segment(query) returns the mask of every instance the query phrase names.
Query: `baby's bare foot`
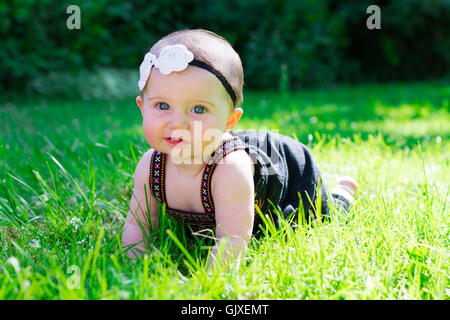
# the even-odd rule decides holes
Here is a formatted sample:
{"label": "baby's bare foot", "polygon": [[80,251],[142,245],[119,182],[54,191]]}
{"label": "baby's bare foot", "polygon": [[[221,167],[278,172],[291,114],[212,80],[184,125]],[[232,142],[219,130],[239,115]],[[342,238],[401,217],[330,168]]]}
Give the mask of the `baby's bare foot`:
{"label": "baby's bare foot", "polygon": [[340,179],[337,186],[336,187],[333,191],[333,193],[341,195],[344,197],[351,203],[354,201],[355,196],[358,189],[358,184],[352,177],[347,176],[340,178]]}

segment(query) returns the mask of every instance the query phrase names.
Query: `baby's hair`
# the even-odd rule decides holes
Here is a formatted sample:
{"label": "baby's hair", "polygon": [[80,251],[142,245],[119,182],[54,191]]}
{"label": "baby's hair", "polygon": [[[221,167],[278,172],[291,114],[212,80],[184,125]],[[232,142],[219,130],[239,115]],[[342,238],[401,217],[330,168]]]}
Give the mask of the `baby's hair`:
{"label": "baby's hair", "polygon": [[241,105],[243,101],[243,91],[244,79],[242,63],[239,56],[226,39],[210,31],[202,29],[188,29],[174,32],[169,34],[161,39],[151,47],[150,52],[158,57],[162,48],[168,45],[181,44],[185,45],[194,55],[195,59],[205,62],[209,64],[222,73],[229,83],[236,95],[236,107]]}

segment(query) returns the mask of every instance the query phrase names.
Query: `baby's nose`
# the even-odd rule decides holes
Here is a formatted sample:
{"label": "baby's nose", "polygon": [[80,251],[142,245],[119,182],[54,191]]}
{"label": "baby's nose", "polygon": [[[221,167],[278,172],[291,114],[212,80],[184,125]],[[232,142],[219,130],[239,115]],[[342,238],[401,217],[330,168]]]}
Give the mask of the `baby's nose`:
{"label": "baby's nose", "polygon": [[182,114],[175,112],[172,115],[168,124],[168,127],[172,129],[181,128],[188,128],[189,124],[188,123],[188,119]]}

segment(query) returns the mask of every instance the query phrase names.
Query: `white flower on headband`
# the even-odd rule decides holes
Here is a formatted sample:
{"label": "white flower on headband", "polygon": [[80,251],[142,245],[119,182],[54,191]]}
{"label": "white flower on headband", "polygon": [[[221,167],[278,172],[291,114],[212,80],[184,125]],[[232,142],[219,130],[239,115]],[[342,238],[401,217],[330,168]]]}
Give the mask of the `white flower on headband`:
{"label": "white flower on headband", "polygon": [[194,59],[193,53],[188,50],[186,46],[179,44],[164,47],[161,51],[159,57],[154,64],[159,70],[162,74],[167,75],[174,71],[178,72],[183,70],[187,68],[188,64]]}
{"label": "white flower on headband", "polygon": [[140,90],[143,90],[144,87],[150,74],[151,69],[153,65],[154,61],[156,61],[156,56],[149,52],[145,55],[145,56],[143,61],[140,66],[140,78],[138,84]]}
{"label": "white flower on headband", "polygon": [[163,75],[167,75],[175,71],[177,72],[185,70],[190,62],[194,59],[193,53],[188,50],[187,47],[181,44],[175,44],[166,46],[162,49],[158,58],[154,55],[149,52],[145,56],[143,61],[140,66],[140,78],[138,84],[140,90],[143,90],[150,74],[151,68],[154,66],[159,69],[159,70]]}

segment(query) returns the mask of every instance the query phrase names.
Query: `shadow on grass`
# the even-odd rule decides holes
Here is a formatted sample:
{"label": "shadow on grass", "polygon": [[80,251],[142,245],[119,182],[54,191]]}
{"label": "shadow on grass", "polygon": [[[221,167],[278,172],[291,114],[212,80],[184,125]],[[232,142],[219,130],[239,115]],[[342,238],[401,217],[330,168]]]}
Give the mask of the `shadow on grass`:
{"label": "shadow on grass", "polygon": [[291,136],[297,136],[300,141],[309,143],[317,134],[323,138],[331,138],[337,136],[345,138],[351,138],[356,135],[365,140],[370,135],[381,135],[386,143],[401,147],[413,147],[419,142],[430,142],[436,138],[438,142],[450,138],[450,117],[449,113],[450,85],[442,83],[417,83],[413,84],[372,85],[349,87],[343,87],[339,89],[284,93],[249,92],[244,103],[244,114],[237,129],[256,129],[279,130],[280,133]]}

